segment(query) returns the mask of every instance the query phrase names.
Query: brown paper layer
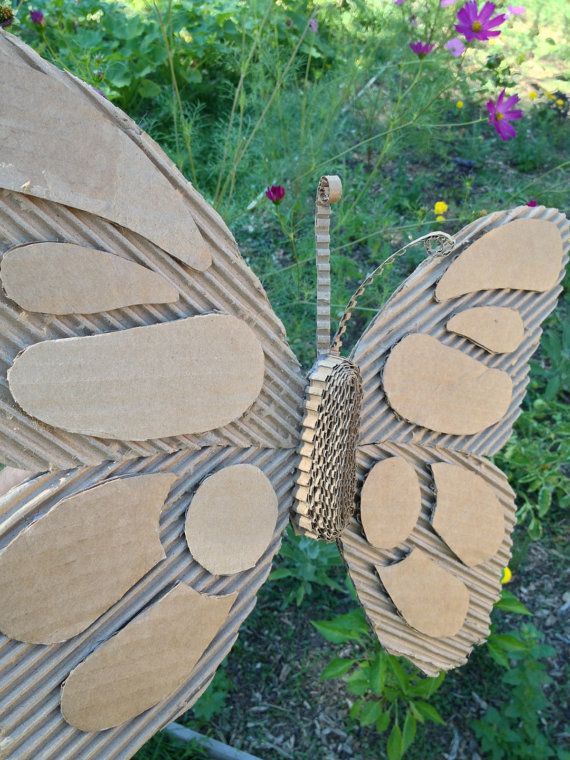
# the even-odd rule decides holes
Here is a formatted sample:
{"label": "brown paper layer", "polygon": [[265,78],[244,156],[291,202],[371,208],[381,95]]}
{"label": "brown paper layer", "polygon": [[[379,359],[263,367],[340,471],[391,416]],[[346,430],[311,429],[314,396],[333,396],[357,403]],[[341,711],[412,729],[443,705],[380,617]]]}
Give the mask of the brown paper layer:
{"label": "brown paper layer", "polygon": [[476,291],[502,289],[543,292],[552,289],[556,284],[562,264],[563,252],[563,241],[556,227],[541,219],[519,219],[492,230],[461,253],[447,270],[437,285],[435,292],[436,300],[442,301]]}
{"label": "brown paper layer", "polygon": [[242,321],[228,315],[204,315],[171,322],[101,335],[42,342],[29,347],[17,358],[8,373],[9,388],[18,405],[31,416],[62,430],[106,438],[143,440],[212,430],[240,417],[255,401],[261,390],[264,378],[264,358],[261,346],[252,330]]}
{"label": "brown paper layer", "polygon": [[[555,307],[564,270],[559,271],[556,284],[544,293],[509,290],[481,292],[439,303],[434,300],[435,286],[451,263],[473,242],[490,229],[501,227],[519,218],[543,220],[553,225],[555,235],[560,234],[564,242],[565,262],[570,244],[570,226],[565,216],[556,210],[542,207],[530,208],[525,206],[506,212],[498,212],[476,221],[458,234],[455,252],[441,258],[430,258],[423,262],[394,294],[367,329],[350,356],[358,365],[362,374],[364,395],[360,439],[361,444],[385,441],[412,442],[428,446],[441,446],[482,455],[496,453],[506,441],[519,414],[528,381],[529,359],[539,345],[542,323]],[[394,345],[412,331],[431,335],[447,346],[459,349],[467,356],[474,358],[489,368],[502,370],[511,376],[513,384],[512,398],[508,410],[500,421],[476,435],[456,435],[433,432],[403,419],[390,408],[382,387],[382,373],[387,357]],[[461,337],[449,333],[446,327],[448,321],[457,311],[480,306],[513,308],[519,312],[525,325],[525,338],[513,354],[492,355]]]}
{"label": "brown paper layer", "polygon": [[[0,39],[0,101],[2,105],[3,151],[0,167],[0,187],[96,214],[142,235],[181,261],[199,271],[208,269],[212,259],[210,248],[193,219],[191,209],[166,176],[157,169],[128,133],[129,125],[110,118],[77,88],[44,74],[16,58],[10,39]],[[93,100],[101,98],[92,91]]]}
{"label": "brown paper layer", "polygon": [[466,337],[477,345],[493,353],[509,353],[517,349],[524,337],[524,326],[520,313],[512,308],[490,307],[478,307],[462,311],[452,317],[447,324],[448,330],[462,336]]}
{"label": "brown paper layer", "polygon": [[81,632],[123,596],[140,578],[165,557],[159,538],[158,527],[159,515],[169,490],[177,476],[166,473],[113,480],[62,500],[45,515],[21,532],[0,554],[0,630],[10,638],[37,644],[46,644],[64,641]]}
{"label": "brown paper layer", "polygon": [[428,636],[436,638],[450,637],[458,633],[464,623],[469,606],[469,593],[463,582],[445,570],[425,553],[416,548],[400,562],[376,568],[381,580],[391,599],[404,619],[411,627]]}
{"label": "brown paper layer", "polygon": [[456,349],[447,347],[428,334],[413,333],[405,338],[393,348],[385,364],[383,375],[383,383],[387,399],[392,408],[405,419],[434,431],[447,434],[466,435],[477,433],[498,422],[509,408],[512,394],[512,383],[508,374],[502,370],[488,369],[485,365]]}
{"label": "brown paper layer", "polygon": [[[6,760],[26,760],[44,755],[63,760],[92,759],[125,760],[157,731],[190,706],[210,680],[216,668],[228,653],[242,624],[253,608],[257,591],[269,573],[271,560],[280,543],[281,534],[287,524],[296,454],[292,450],[218,448],[187,451],[123,463],[107,462],[97,467],[43,475],[17,489],[0,502],[0,548],[12,540],[32,520],[47,512],[58,501],[105,478],[136,475],[145,467],[154,472],[173,472],[178,476],[161,515],[161,542],[167,557],[85,631],[67,642],[46,647],[19,643],[0,635],[0,699],[2,703],[2,745]],[[71,671],[102,643],[120,630],[179,581],[202,593],[215,596],[238,593],[223,632],[207,649],[197,669],[176,692],[131,722],[104,732],[85,734],[65,722],[60,711],[60,687]],[[183,530],[185,515],[198,484],[212,472],[235,464],[249,464],[260,468],[270,480],[279,499],[279,517],[270,545],[255,567],[238,575],[214,577],[192,559],[186,544]]]}
{"label": "brown paper layer", "polygon": [[486,561],[493,556],[502,544],[505,529],[503,509],[493,490],[482,477],[462,467],[437,462],[431,466],[436,489],[436,505],[432,520],[434,529],[464,564],[474,566]]}
{"label": "brown paper layer", "polygon": [[416,524],[421,508],[421,494],[418,480],[414,469],[405,459],[398,457],[390,457],[377,463],[368,474],[362,488],[360,500],[360,512],[363,529],[367,539],[373,547],[390,549],[396,546],[407,538]]}
{"label": "brown paper layer", "polygon": [[2,259],[0,274],[4,290],[9,298],[26,310],[61,315],[78,313],[89,314],[142,304],[172,303],[178,300],[178,290],[161,275],[137,264],[114,254],[66,243],[45,242],[16,247],[6,252]]}
{"label": "brown paper layer", "polygon": [[211,475],[200,485],[191,501],[185,521],[185,534],[189,549],[194,559],[211,573],[221,575],[238,573],[254,566],[267,548],[273,535],[277,518],[277,497],[271,483],[261,470],[251,465],[236,465],[219,470]]}
{"label": "brown paper layer", "polygon": [[[431,675],[464,664],[473,646],[484,641],[489,634],[490,614],[494,603],[500,595],[502,570],[508,563],[510,555],[511,535],[515,520],[514,495],[503,473],[486,460],[454,451],[427,448],[411,444],[386,443],[382,445],[360,447],[358,454],[359,479],[362,483],[376,462],[395,456],[403,458],[414,467],[421,488],[422,508],[418,521],[407,539],[397,547],[386,549],[376,549],[367,541],[357,515],[343,534],[341,541],[342,552],[361,602],[382,645],[390,652],[407,657],[425,672]],[[483,478],[486,484],[492,487],[503,509],[505,529],[500,548],[488,561],[471,568],[462,563],[434,531],[431,525],[431,518],[435,505],[434,484],[429,465],[438,462],[459,465]],[[446,571],[460,580],[468,589],[470,601],[465,623],[455,635],[443,638],[433,638],[412,628],[405,622],[381,584],[376,568],[385,566],[398,562],[414,549],[419,549]]]}
{"label": "brown paper layer", "polygon": [[227,619],[229,611],[237,596],[233,594],[221,597],[210,597],[200,594],[184,584],[179,584],[100,647],[75,669],[71,673],[63,686],[61,702],[62,714],[67,722],[83,731],[98,731],[117,726],[133,718],[164,699],[189,679],[201,656]]}

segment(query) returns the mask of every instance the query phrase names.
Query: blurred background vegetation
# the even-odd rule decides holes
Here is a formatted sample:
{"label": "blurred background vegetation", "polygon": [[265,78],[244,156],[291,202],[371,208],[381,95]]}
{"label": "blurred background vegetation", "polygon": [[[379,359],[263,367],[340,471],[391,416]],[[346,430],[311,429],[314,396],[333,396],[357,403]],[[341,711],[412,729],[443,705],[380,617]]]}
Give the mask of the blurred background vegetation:
{"label": "blurred background vegetation", "polygon": [[[245,259],[261,279],[299,357],[307,368],[314,359],[315,280],[313,261],[312,202],[320,173],[339,173],[344,181],[344,201],[334,213],[332,276],[337,317],[360,280],[395,249],[436,227],[452,232],[488,211],[533,202],[569,211],[570,12],[566,0],[526,0],[524,11],[511,12],[497,39],[474,45],[457,60],[445,49],[461,2],[368,0],[39,0],[14,4],[11,29],[44,56],[92,84],[149,132],[226,220],[236,236]],[[569,301],[565,295],[556,314],[548,321],[540,350],[533,359],[529,392],[513,438],[496,459],[517,489],[519,513],[510,583],[493,614],[493,632],[488,643],[474,652],[467,666],[438,679],[425,679],[404,662],[382,652],[368,630],[336,548],[287,535],[272,575],[225,666],[182,723],[264,758],[474,758],[568,758],[568,654],[567,511],[569,504],[570,416],[568,412],[570,365]],[[422,257],[418,250],[400,261],[366,294],[352,326],[349,342]],[[520,95],[524,115],[516,138],[503,143],[486,119],[485,102],[503,90]],[[202,757],[200,751],[159,734],[138,753],[140,759]],[[435,51],[420,59],[408,47],[416,39],[436,43]],[[263,193],[273,183],[285,187],[284,202],[274,206]]]}

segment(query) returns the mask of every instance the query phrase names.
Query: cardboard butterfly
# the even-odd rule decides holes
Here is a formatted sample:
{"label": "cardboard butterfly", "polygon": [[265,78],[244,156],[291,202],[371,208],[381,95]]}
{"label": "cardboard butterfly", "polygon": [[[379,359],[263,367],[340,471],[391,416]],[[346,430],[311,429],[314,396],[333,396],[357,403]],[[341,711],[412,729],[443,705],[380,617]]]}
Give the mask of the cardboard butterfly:
{"label": "cardboard butterfly", "polygon": [[158,729],[189,707],[207,686],[252,609],[291,512],[298,531],[338,543],[371,625],[388,651],[408,657],[429,675],[460,665],[488,633],[490,611],[499,594],[502,568],[507,564],[515,512],[513,493],[504,475],[488,460],[508,439],[528,382],[528,360],[538,345],[542,322],[556,305],[568,246],[568,222],[557,210],[523,207],[482,217],[459,233],[450,252],[424,260],[371,322],[347,360],[339,355],[340,333],[331,348],[328,332],[328,214],[340,188],[334,178],[322,182],[317,204],[318,314],[319,358],[307,382],[257,279],[244,262],[227,227],[147,135],[93,89],[42,60],[13,36],[0,34],[0,341],[0,450],[5,464],[33,473],[0,500],[1,747],[5,758],[127,758]]}

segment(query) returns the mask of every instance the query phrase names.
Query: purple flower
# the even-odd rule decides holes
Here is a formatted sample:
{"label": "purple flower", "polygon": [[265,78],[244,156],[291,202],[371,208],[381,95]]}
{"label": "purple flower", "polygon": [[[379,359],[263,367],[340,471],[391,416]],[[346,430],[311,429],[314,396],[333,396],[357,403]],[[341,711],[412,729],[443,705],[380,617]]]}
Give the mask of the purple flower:
{"label": "purple flower", "polygon": [[518,6],[509,5],[507,9],[508,14],[518,16],[518,15],[522,15],[526,12],[526,8],[522,5]]}
{"label": "purple flower", "polygon": [[424,58],[434,49],[435,45],[418,41],[409,44],[410,49],[420,58]]}
{"label": "purple flower", "polygon": [[402,6],[404,4],[405,0],[394,0],[394,4],[398,6]]}
{"label": "purple flower", "polygon": [[265,195],[272,203],[277,204],[281,203],[285,195],[285,188],[280,185],[273,185],[266,188]]}
{"label": "purple flower", "polygon": [[317,19],[313,17],[313,18],[310,19],[308,24],[309,28],[312,32],[317,33],[318,31],[318,23]]}
{"label": "purple flower", "polygon": [[516,131],[510,122],[518,120],[523,118],[523,111],[513,108],[519,101],[518,95],[514,95],[507,98],[504,88],[499,95],[496,101],[489,100],[486,105],[489,115],[489,123],[493,125],[499,136],[502,140],[506,141],[516,136]]}
{"label": "purple flower", "polygon": [[14,20],[14,16],[11,7],[7,6],[0,6],[0,28],[8,28],[12,24]]}
{"label": "purple flower", "polygon": [[531,199],[525,204],[529,207],[536,207],[538,206],[538,202],[534,199]]}
{"label": "purple flower", "polygon": [[458,57],[462,55],[465,50],[465,46],[463,42],[460,38],[453,38],[447,42],[444,46],[454,57]]}
{"label": "purple flower", "polygon": [[500,36],[500,32],[494,28],[504,23],[507,18],[505,14],[492,17],[495,10],[495,4],[487,1],[479,12],[477,0],[469,0],[457,13],[458,24],[454,27],[459,33],[464,35],[467,41],[477,40],[486,41],[493,37]]}
{"label": "purple flower", "polygon": [[456,0],[440,0],[440,6],[443,7],[447,7],[451,6],[455,4]]}
{"label": "purple flower", "polygon": [[45,18],[43,12],[40,10],[30,10],[30,19],[32,23],[39,26],[43,26],[45,23]]}

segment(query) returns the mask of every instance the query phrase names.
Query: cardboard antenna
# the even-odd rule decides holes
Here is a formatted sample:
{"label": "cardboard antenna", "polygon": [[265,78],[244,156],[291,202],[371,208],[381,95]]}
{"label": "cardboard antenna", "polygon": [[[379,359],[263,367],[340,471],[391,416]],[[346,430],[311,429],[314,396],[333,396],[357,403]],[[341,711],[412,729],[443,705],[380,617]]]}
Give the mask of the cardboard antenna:
{"label": "cardboard antenna", "polygon": [[315,214],[316,266],[317,270],[317,317],[316,334],[317,356],[327,355],[331,353],[331,315],[330,311],[331,297],[330,256],[330,233],[331,205],[340,201],[342,196],[342,183],[340,177],[333,175],[321,177],[317,190]]}

